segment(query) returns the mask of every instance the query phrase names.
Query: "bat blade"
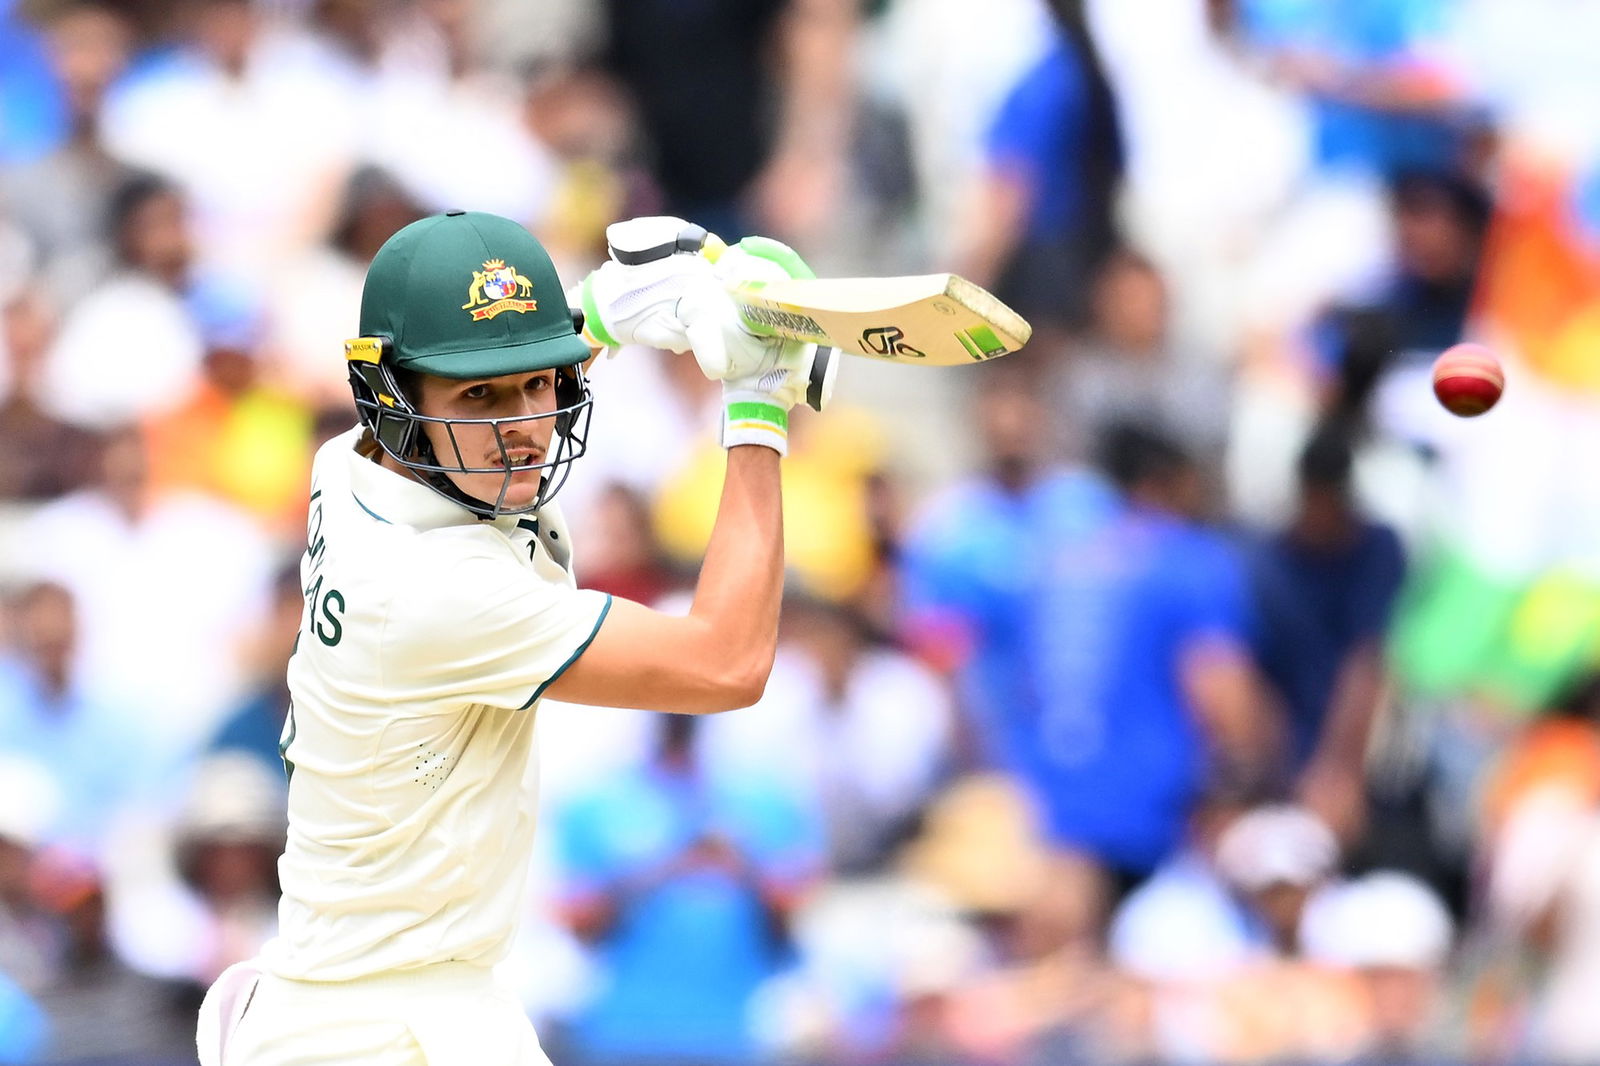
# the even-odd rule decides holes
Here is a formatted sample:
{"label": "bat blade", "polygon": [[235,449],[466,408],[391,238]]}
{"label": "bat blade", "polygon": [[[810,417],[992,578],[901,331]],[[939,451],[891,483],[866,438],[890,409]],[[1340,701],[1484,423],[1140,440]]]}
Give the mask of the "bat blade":
{"label": "bat blade", "polygon": [[1029,323],[986,290],[954,274],[942,274],[873,278],[804,279],[737,285],[732,292],[746,327],[758,335],[786,337],[827,345],[857,356],[929,366],[957,366],[986,361],[1019,350],[1032,335]]}

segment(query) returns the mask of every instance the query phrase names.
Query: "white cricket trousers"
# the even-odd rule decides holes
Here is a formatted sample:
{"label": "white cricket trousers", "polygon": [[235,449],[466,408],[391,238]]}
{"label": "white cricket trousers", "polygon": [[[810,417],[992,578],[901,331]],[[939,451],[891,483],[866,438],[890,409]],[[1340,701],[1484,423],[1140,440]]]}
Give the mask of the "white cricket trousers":
{"label": "white cricket trousers", "polygon": [[490,970],[465,963],[438,964],[416,971],[385,974],[346,982],[318,983],[286,980],[263,972],[254,959],[228,968],[208,991],[198,1017],[197,1038],[200,1066],[330,1066],[344,1063],[365,1066],[551,1066],[519,1001],[494,983]]}

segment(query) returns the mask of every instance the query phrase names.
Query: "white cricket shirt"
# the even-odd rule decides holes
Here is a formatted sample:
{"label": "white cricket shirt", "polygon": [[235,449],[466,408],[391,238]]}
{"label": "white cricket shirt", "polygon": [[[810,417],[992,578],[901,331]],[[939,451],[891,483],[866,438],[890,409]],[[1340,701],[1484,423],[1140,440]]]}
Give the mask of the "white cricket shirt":
{"label": "white cricket shirt", "polygon": [[325,443],[315,458],[302,581],[307,603],[287,678],[292,702],[283,737],[289,784],[287,845],[281,864],[280,934],[261,953],[268,971],[290,979],[333,981],[457,960],[491,966],[507,954],[522,902],[536,819],[535,711],[540,694],[591,642],[611,604],[608,595],[574,588],[568,534],[557,509],[487,521],[357,453],[360,429]]}

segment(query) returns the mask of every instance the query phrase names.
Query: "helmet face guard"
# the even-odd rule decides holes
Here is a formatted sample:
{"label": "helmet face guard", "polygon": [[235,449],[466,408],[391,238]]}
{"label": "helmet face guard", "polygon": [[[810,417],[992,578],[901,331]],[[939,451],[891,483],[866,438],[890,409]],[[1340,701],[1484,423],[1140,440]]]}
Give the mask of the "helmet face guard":
{"label": "helmet face guard", "polygon": [[[390,362],[388,343],[378,338],[364,338],[347,346],[350,381],[360,421],[373,435],[386,454],[421,477],[422,481],[440,495],[485,518],[534,512],[546,505],[566,482],[572,461],[585,453],[593,397],[580,365],[556,368],[556,410],[535,415],[476,419],[446,419],[422,414],[399,385]],[[504,430],[537,423],[553,419],[554,427],[543,463],[512,467]],[[455,431],[464,426],[489,426],[501,459],[498,466],[468,466]],[[506,506],[505,499],[516,473],[536,469],[542,474],[539,492],[532,502],[519,506]],[[500,490],[492,502],[466,494],[451,478],[450,474],[497,475],[501,478]],[[424,426],[443,426],[450,453],[440,457]],[[358,344],[367,349],[359,354],[350,348]]]}

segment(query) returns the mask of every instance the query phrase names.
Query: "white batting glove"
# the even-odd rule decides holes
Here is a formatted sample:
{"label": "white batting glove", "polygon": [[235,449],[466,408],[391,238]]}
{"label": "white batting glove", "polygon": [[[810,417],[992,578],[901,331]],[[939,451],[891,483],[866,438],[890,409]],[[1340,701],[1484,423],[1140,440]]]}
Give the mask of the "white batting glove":
{"label": "white batting glove", "polygon": [[838,366],[838,353],[829,347],[820,349],[813,345],[787,346],[780,366],[766,372],[723,381],[723,406],[720,439],[724,448],[753,444],[771,448],[781,455],[787,455],[788,413],[795,405],[803,401],[820,412],[831,397]]}
{"label": "white batting glove", "polygon": [[[722,352],[728,372],[724,376],[724,399],[721,438],[724,448],[750,443],[766,446],[787,455],[788,411],[802,401],[820,412],[831,396],[838,367],[837,352],[808,343],[778,338],[758,338],[746,331],[730,299],[732,326],[722,325]],[[769,282],[816,276],[796,252],[784,243],[765,237],[747,237],[732,247],[707,249],[716,259],[716,280],[724,287],[747,281]],[[698,337],[693,350],[703,369],[713,377]],[[719,354],[713,340],[710,354]]]}
{"label": "white batting glove", "polygon": [[677,315],[684,327],[690,350],[704,375],[711,380],[720,381],[760,374],[777,367],[782,357],[785,344],[784,339],[758,337],[745,329],[736,306],[722,281],[714,277],[696,280],[686,288],[677,305]]}
{"label": "white batting glove", "polygon": [[788,411],[801,400],[820,411],[830,398],[837,369],[837,352],[802,342],[758,337],[745,329],[727,286],[748,281],[772,282],[815,275],[789,246],[768,238],[750,237],[731,248],[702,228],[672,216],[648,216],[613,224],[606,229],[610,260],[568,292],[569,305],[584,312],[584,337],[594,346],[614,349],[633,342],[678,352],[691,350],[706,376],[725,383],[721,437],[724,447],[755,443],[787,454]]}
{"label": "white batting glove", "polygon": [[712,235],[707,241],[705,256],[715,262],[714,284],[697,280],[686,289],[678,305],[678,316],[684,324],[697,362],[708,379],[722,380],[763,374],[795,358],[794,351],[805,343],[758,336],[747,330],[726,288],[744,282],[769,282],[816,276],[795,251],[783,243],[765,237],[749,237],[728,248]]}
{"label": "white batting glove", "polygon": [[[677,311],[680,298],[694,285],[716,285],[711,262],[687,249],[676,252],[668,248],[655,258],[621,262],[615,255],[566,293],[569,305],[584,312],[584,338],[593,346],[615,350],[627,344],[639,344],[681,353],[691,349],[690,336]],[[608,227],[608,234],[637,222],[688,224],[679,219],[634,219]]]}

